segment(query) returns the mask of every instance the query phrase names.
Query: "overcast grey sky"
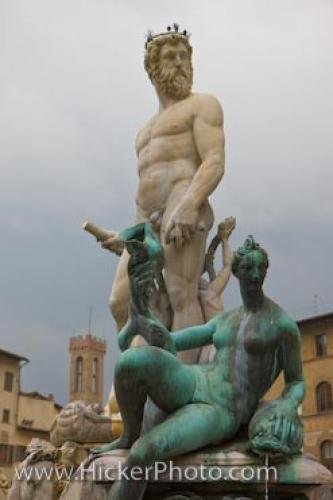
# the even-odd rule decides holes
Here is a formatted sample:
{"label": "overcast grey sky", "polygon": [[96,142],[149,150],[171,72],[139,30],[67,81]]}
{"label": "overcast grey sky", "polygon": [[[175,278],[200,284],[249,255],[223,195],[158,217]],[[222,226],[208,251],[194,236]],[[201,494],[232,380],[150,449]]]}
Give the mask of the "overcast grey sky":
{"label": "overcast grey sky", "polygon": [[[136,132],[156,110],[157,100],[142,68],[144,34],[149,27],[158,32],[175,20],[191,32],[194,51],[194,90],[215,94],[224,106],[226,141],[226,175],[212,199],[217,221],[229,215],[237,216],[237,228],[232,239],[233,247],[239,245],[249,233],[253,234],[270,253],[271,266],[265,291],[297,319],[314,314],[314,294],[319,296],[317,309],[319,313],[333,310],[332,290],[332,229],[333,207],[332,193],[333,71],[333,0],[169,0],[165,2],[124,0],[1,0],[0,5],[0,78],[1,248],[1,347],[26,355],[32,361],[23,371],[23,389],[54,393],[59,402],[66,403],[68,390],[68,340],[71,335],[84,332],[88,326],[89,305],[93,305],[92,332],[108,339],[106,381],[111,379],[112,367],[117,351],[114,326],[106,304],[118,258],[100,249],[94,240],[79,228],[87,217],[105,227],[120,229],[132,224],[137,180],[134,141]],[[226,308],[237,306],[240,301],[236,281],[232,280],[225,295]]]}

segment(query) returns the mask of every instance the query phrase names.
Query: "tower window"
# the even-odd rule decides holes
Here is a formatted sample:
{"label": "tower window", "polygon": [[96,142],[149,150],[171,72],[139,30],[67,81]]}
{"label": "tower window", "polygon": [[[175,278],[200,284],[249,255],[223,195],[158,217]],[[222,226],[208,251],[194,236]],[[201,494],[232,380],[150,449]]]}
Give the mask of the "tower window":
{"label": "tower window", "polygon": [[329,440],[325,440],[321,445],[321,460],[324,465],[330,470],[333,471],[333,441]]}
{"label": "tower window", "polygon": [[13,391],[13,387],[14,375],[12,372],[5,372],[4,389],[4,390],[8,392],[12,392]]}
{"label": "tower window", "polygon": [[327,382],[321,382],[316,388],[316,393],[317,411],[320,412],[324,412],[333,409],[332,393],[332,389],[330,384]]}
{"label": "tower window", "polygon": [[82,388],[83,372],[83,361],[82,357],[78,357],[76,360],[76,364],[75,391],[78,392],[82,392],[83,386]]}
{"label": "tower window", "polygon": [[316,335],[315,339],[316,345],[316,356],[319,357],[327,355],[327,338],[326,334],[318,334],[320,335]]}
{"label": "tower window", "polygon": [[98,389],[98,359],[96,358],[94,358],[92,368],[92,391],[93,393],[97,393]]}

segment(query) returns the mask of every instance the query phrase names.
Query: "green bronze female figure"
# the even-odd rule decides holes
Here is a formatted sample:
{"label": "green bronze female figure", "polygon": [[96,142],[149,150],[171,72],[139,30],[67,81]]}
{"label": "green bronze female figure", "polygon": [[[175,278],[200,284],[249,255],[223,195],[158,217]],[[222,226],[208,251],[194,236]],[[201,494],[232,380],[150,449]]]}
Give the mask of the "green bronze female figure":
{"label": "green bronze female figure", "polygon": [[[106,449],[129,448],[126,467],[148,467],[156,461],[165,461],[182,454],[210,445],[216,445],[234,437],[241,426],[250,424],[249,431],[252,446],[258,451],[291,454],[299,451],[302,443],[302,429],[296,409],[304,398],[305,390],[302,368],[299,331],[295,322],[275,303],[263,294],[262,287],[269,264],[267,253],[250,236],[234,255],[232,270],[239,282],[243,305],[237,309],[218,315],[205,324],[170,333],[154,317],[148,308],[148,292],[156,260],[162,250],[149,225],[141,224],[120,233],[136,266],[129,265],[132,299],[129,322],[120,333],[119,341],[122,352],[115,368],[115,390],[124,425],[124,432],[119,440],[110,444]],[[176,352],[212,344],[218,349],[214,361],[205,365],[185,365],[175,356]],[[122,480],[112,485],[109,498],[113,500],[142,499],[145,491],[145,482]],[[142,435],[141,430],[145,404],[148,397],[168,415],[163,421]],[[259,411],[258,404],[282,370],[286,387],[278,399]],[[136,348],[128,348],[134,335],[139,333],[145,337],[149,345]]]}

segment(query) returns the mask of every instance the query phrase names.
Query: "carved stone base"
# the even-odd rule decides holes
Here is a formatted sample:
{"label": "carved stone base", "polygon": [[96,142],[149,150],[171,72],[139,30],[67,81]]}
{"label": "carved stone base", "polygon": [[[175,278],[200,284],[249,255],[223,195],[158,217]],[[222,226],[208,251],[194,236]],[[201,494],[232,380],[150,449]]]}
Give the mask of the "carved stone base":
{"label": "carved stone base", "polygon": [[[297,456],[291,459],[268,464],[270,468],[268,485],[265,482],[264,461],[249,452],[241,452],[225,448],[223,450],[210,448],[203,451],[182,456],[167,464],[173,469],[173,476],[170,469],[162,473],[162,465],[159,466],[161,471],[156,478],[151,476],[144,500],[208,500],[212,499],[227,500],[263,500],[267,488],[269,500],[300,500],[304,499],[313,500],[332,500],[333,476],[322,464],[308,456]],[[61,500],[107,500],[107,494],[113,481],[118,477],[119,471],[127,456],[127,450],[118,450],[94,459],[85,465],[85,472],[78,471],[61,495]],[[84,476],[84,481],[79,480]]]}
{"label": "carved stone base", "polygon": [[[159,462],[148,474],[149,481],[144,500],[211,500],[264,500],[267,488],[269,500],[332,500],[333,476],[322,464],[308,456],[296,456],[291,459],[277,461],[266,464],[256,455],[250,452],[248,440],[238,440],[232,443],[213,448],[207,448],[198,452],[184,455],[166,463]],[[106,500],[112,484],[118,477],[124,466],[128,450],[119,450],[97,457],[91,456],[87,458],[87,451],[85,447],[69,442],[57,449],[49,443],[34,439],[29,447],[30,454],[20,466],[20,470],[27,472],[28,478],[23,474],[21,479],[16,478],[8,494],[7,500]]]}

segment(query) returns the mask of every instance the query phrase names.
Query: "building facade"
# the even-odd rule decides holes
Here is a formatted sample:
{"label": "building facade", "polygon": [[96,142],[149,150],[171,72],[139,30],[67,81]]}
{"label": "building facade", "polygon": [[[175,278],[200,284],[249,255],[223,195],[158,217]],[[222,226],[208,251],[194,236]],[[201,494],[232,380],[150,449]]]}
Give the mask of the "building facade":
{"label": "building facade", "polygon": [[[302,340],[302,354],[304,375],[307,385],[306,397],[302,405],[301,412],[305,435],[304,440],[304,451],[315,456],[333,472],[333,400],[332,396],[333,382],[333,312],[304,319],[298,322]],[[281,394],[284,386],[283,378],[281,375],[267,395],[265,399],[273,399]]]}
{"label": "building facade", "polygon": [[36,392],[25,393],[21,391],[21,368],[29,361],[25,357],[0,349],[0,467],[10,478],[12,474],[12,466],[23,460],[26,447],[34,437],[48,440],[51,426],[55,418],[61,410],[61,406],[56,404],[52,395],[44,396]]}
{"label": "building facade", "polygon": [[82,400],[89,402],[96,402],[102,405],[103,401],[104,379],[104,357],[106,353],[106,341],[96,337],[89,333],[83,336],[79,336],[71,337],[69,346],[70,356],[70,374],[69,401]]}

